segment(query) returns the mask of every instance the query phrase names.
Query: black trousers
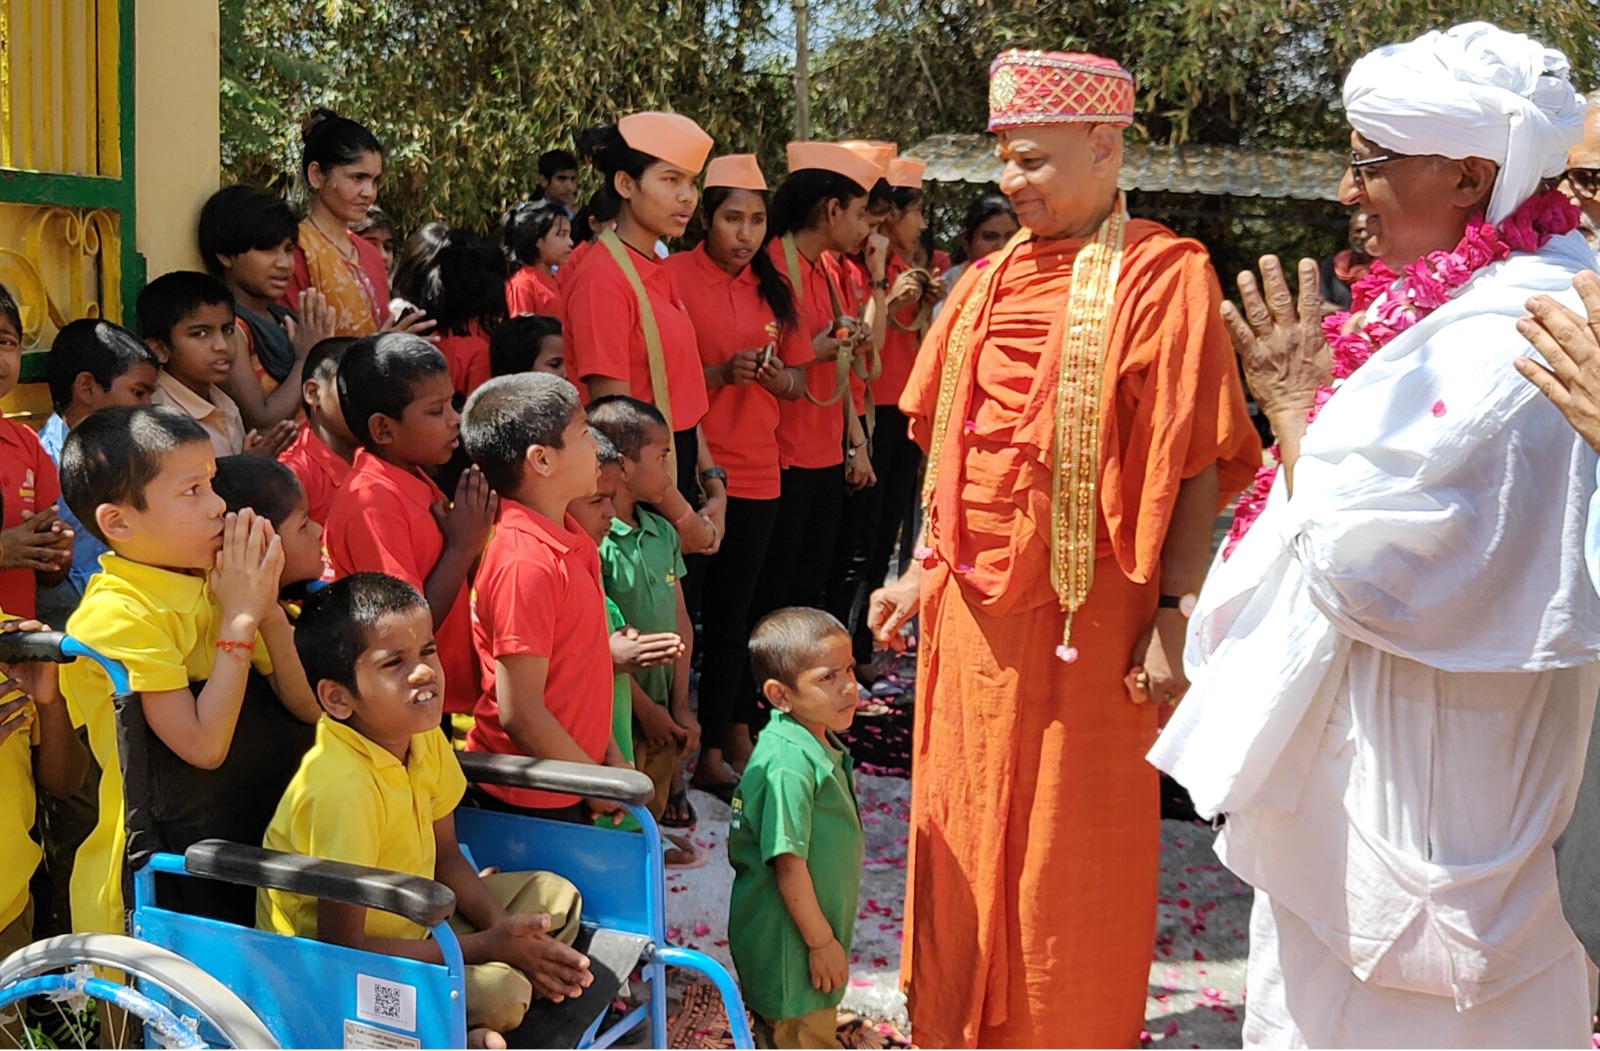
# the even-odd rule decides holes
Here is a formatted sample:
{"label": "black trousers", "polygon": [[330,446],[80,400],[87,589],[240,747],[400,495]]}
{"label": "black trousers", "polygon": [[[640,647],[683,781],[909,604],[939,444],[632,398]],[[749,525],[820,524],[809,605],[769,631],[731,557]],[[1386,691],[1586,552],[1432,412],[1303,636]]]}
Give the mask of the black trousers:
{"label": "black trousers", "polygon": [[883,583],[904,523],[917,496],[921,450],[909,437],[907,417],[894,406],[876,407],[871,458],[877,481],[874,487],[850,494],[846,500],[840,541],[837,547],[828,598],[828,608],[852,633],[854,654],[858,663],[870,662],[874,645],[865,620],[870,593]]}
{"label": "black trousers", "polygon": [[773,529],[779,514],[780,499],[752,500],[730,497],[727,503],[727,534],[716,555],[700,558],[702,628],[698,650],[700,655],[699,712],[704,748],[725,748],[729,724],[750,724],[756,713],[755,697],[742,685],[750,681],[748,639],[754,623],[751,613]]}
{"label": "black trousers", "polygon": [[[751,609],[751,626],[768,613],[790,605],[825,608],[827,586],[833,563],[846,491],[843,463],[823,468],[784,468],[776,519]],[[744,670],[744,694],[757,700],[759,714],[750,723],[754,730],[764,724],[764,708],[759,705],[758,686],[747,666]]]}
{"label": "black trousers", "polygon": [[[673,437],[677,471],[677,488],[692,507],[700,507],[703,502],[698,475],[698,449],[697,428],[674,432]],[[705,557],[700,555],[684,555],[685,574],[682,584],[691,625],[698,625],[705,573]]]}

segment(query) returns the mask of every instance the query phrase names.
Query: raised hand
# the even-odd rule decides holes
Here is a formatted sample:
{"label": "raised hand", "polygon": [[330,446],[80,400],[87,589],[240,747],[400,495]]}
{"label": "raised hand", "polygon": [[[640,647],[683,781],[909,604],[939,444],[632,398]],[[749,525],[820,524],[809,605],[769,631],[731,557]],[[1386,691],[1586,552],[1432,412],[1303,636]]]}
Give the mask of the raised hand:
{"label": "raised hand", "polygon": [[447,508],[442,500],[433,506],[432,511],[445,537],[446,545],[477,554],[482,551],[488,540],[497,515],[499,499],[477,466],[473,464],[458,480],[454,502]]}
{"label": "raised hand", "polygon": [[1587,318],[1582,317],[1548,297],[1536,295],[1525,304],[1531,315],[1518,321],[1518,329],[1549,363],[1548,367],[1526,356],[1512,362],[1519,372],[1549,398],[1588,445],[1600,452],[1600,276],[1590,270],[1577,274],[1572,283],[1583,304]]}
{"label": "raised hand", "polygon": [[307,288],[300,292],[297,304],[297,318],[285,318],[285,325],[296,355],[302,357],[319,342],[334,335],[336,323],[334,311],[329,305],[325,295],[317,288]]}
{"label": "raised hand", "polygon": [[1316,261],[1302,258],[1298,274],[1300,284],[1298,300],[1290,290],[1277,256],[1267,255],[1260,258],[1260,285],[1248,270],[1239,274],[1238,285],[1242,310],[1225,300],[1220,311],[1242,364],[1250,391],[1270,418],[1281,413],[1307,413],[1314,406],[1317,389],[1329,381],[1329,348],[1321,327],[1322,305]]}
{"label": "raised hand", "polygon": [[245,454],[275,459],[292,443],[298,432],[298,425],[292,420],[282,420],[269,429],[265,434],[253,429],[247,433],[243,448]]}
{"label": "raised hand", "polygon": [[268,519],[247,508],[225,517],[222,549],[218,552],[211,576],[212,587],[221,608],[223,636],[232,637],[230,630],[252,639],[262,619],[275,609],[284,559],[281,542]]}

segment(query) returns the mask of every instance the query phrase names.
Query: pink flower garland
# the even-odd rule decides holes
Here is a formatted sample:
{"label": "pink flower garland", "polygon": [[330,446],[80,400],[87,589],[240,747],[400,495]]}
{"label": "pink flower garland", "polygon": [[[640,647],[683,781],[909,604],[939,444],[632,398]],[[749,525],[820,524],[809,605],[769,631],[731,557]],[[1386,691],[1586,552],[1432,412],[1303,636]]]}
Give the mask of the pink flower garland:
{"label": "pink flower garland", "polygon": [[[1307,420],[1314,420],[1342,383],[1381,348],[1455,296],[1480,269],[1508,257],[1512,251],[1533,252],[1543,247],[1551,238],[1577,228],[1580,210],[1565,194],[1555,188],[1528,198],[1498,229],[1479,216],[1470,222],[1462,239],[1452,252],[1433,252],[1406,266],[1397,286],[1395,272],[1378,261],[1351,289],[1352,309],[1325,317],[1321,325],[1330,347],[1330,384],[1319,387]],[[1229,556],[1264,508],[1277,472],[1276,464],[1260,467],[1250,488],[1240,497],[1223,551],[1224,559]],[[1440,404],[1434,405],[1434,416],[1444,415]],[[1280,452],[1275,444],[1271,451],[1275,462]]]}

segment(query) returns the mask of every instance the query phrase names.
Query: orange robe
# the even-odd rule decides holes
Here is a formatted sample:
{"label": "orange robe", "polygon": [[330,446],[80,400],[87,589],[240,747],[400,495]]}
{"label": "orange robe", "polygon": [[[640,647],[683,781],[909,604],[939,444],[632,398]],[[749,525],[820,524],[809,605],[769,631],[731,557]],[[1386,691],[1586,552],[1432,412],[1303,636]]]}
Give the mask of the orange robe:
{"label": "orange robe", "polygon": [[[1076,664],[1057,659],[1064,618],[1050,583],[1048,538],[1055,392],[1073,259],[1085,240],[1032,241],[1019,247],[996,276],[971,334],[965,372],[958,380],[931,512],[922,579],[921,634],[913,748],[912,825],[903,965],[915,1041],[922,1046],[1136,1046],[1143,1019],[1155,924],[1159,843],[1158,776],[1143,758],[1157,733],[1157,708],[1130,704],[1122,681],[1157,606],[1160,556],[1180,483],[1216,462],[1224,500],[1247,484],[1260,457],[1228,338],[1218,315],[1221,293],[1203,247],[1152,223],[1135,219],[1127,225],[1101,398],[1096,565],[1093,585],[1073,624]],[[922,348],[900,404],[925,451],[930,441],[947,341],[986,264],[982,260],[964,273]]]}

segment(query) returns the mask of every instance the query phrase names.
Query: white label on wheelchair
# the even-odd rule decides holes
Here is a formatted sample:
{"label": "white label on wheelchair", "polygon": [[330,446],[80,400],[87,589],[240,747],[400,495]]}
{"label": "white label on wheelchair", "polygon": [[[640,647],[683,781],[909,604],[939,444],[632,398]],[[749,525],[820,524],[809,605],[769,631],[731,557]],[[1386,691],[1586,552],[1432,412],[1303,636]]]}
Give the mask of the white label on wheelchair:
{"label": "white label on wheelchair", "polygon": [[364,1021],[373,1022],[411,1032],[416,1031],[416,987],[357,973],[357,1017]]}
{"label": "white label on wheelchair", "polygon": [[420,1039],[403,1035],[361,1024],[347,1018],[344,1022],[344,1048],[349,1049],[408,1049],[421,1047]]}

